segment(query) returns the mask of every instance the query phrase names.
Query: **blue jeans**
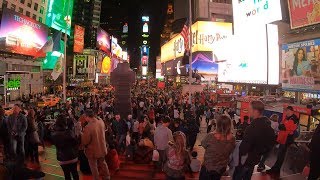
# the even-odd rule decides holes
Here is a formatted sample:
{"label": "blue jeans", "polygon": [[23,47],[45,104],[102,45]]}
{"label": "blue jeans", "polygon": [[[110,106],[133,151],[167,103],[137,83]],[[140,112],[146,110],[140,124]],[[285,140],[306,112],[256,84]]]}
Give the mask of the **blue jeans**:
{"label": "blue jeans", "polygon": [[10,137],[10,144],[11,150],[11,154],[13,157],[14,158],[18,158],[16,159],[23,162],[25,157],[24,141],[24,139],[25,141],[24,136],[19,136],[15,137]]}
{"label": "blue jeans", "polygon": [[125,145],[126,147],[125,143],[126,135],[118,135],[118,147],[120,151],[121,149],[125,150]]}

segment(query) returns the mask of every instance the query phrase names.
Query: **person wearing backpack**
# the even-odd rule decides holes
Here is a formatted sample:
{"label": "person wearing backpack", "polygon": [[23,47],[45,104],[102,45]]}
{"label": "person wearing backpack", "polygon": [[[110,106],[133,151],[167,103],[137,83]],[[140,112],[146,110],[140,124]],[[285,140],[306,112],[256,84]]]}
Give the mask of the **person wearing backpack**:
{"label": "person wearing backpack", "polygon": [[[260,161],[262,156],[268,153],[273,147],[275,143],[275,136],[274,131],[271,126],[268,118],[263,116],[263,111],[264,113],[265,108],[264,104],[260,101],[252,101],[250,105],[249,111],[252,119],[251,124],[247,127],[245,132],[241,143],[239,149],[239,163],[234,172],[233,177],[234,180],[250,180],[255,167]],[[243,165],[241,161],[243,155],[244,156],[247,155],[247,159]]]}
{"label": "person wearing backpack", "polygon": [[298,132],[296,132],[298,128],[297,125],[299,124],[299,120],[297,116],[294,114],[294,110],[292,106],[288,106],[285,111],[286,115],[286,117],[279,126],[279,131],[277,141],[280,144],[278,153],[277,158],[277,160],[270,170],[267,170],[267,174],[268,174],[274,177],[279,177],[281,168],[285,159],[288,147],[294,143],[294,139],[296,135],[297,137]]}

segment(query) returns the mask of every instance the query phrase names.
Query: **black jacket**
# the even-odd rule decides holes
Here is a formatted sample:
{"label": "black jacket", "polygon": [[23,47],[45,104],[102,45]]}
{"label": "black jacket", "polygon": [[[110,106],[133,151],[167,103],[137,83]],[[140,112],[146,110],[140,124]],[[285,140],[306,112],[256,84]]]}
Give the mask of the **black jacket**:
{"label": "black jacket", "polygon": [[270,125],[269,120],[269,119],[265,117],[261,117],[252,121],[252,122],[246,129],[241,143],[239,149],[240,156],[242,156],[248,154],[248,157],[246,161],[245,165],[252,166],[258,164],[261,158],[261,156],[270,151],[273,147],[276,139],[274,131]]}
{"label": "black jacket", "polygon": [[57,152],[57,160],[60,161],[67,161],[72,160],[78,157],[78,147],[79,143],[78,139],[76,139],[72,131],[68,129],[64,128],[56,127],[55,126],[54,131],[52,134],[52,141],[55,146],[56,146]]}
{"label": "black jacket", "polygon": [[319,124],[315,131],[310,144],[309,146],[311,151],[310,156],[312,162],[316,162],[320,163],[320,152],[319,154],[320,150],[320,126]]}

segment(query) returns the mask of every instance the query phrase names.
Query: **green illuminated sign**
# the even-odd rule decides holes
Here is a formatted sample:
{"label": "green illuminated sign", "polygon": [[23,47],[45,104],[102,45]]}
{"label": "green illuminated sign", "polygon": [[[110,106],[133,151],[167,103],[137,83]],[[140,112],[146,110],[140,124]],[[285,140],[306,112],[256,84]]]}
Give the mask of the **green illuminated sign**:
{"label": "green illuminated sign", "polygon": [[64,53],[64,41],[60,41],[60,46],[61,48],[60,52],[48,52],[46,57],[43,61],[42,69],[47,70],[53,70],[58,59],[59,59],[60,55]]}
{"label": "green illuminated sign", "polygon": [[65,30],[67,26],[67,34],[70,35],[71,25],[71,19],[72,15],[73,7],[74,0],[49,0],[48,5],[47,13],[46,18],[46,25],[57,30],[61,31],[65,33]]}
{"label": "green illuminated sign", "polygon": [[19,90],[21,85],[21,77],[15,77],[17,78],[8,79],[8,82],[7,80],[6,86],[7,90]]}

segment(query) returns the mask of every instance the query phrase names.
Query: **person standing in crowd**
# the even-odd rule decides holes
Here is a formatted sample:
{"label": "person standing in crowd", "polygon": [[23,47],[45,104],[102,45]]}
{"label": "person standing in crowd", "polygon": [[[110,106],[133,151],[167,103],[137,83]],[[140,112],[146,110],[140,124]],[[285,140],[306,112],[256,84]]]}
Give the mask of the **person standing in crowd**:
{"label": "person standing in crowd", "polygon": [[280,176],[280,171],[286,156],[287,150],[290,145],[294,143],[294,134],[296,130],[297,132],[297,125],[299,121],[297,116],[294,114],[294,110],[292,106],[288,106],[286,109],[286,117],[279,126],[279,131],[277,139],[277,142],[280,144],[278,153],[277,160],[270,170],[266,170],[268,171],[266,172],[272,176],[276,177]]}
{"label": "person standing in crowd", "polygon": [[115,134],[118,146],[117,148],[118,152],[126,150],[125,149],[125,141],[128,129],[127,122],[126,124],[125,120],[121,119],[121,117],[119,113],[117,113],[115,114],[115,118],[112,122],[111,126],[114,133]]}
{"label": "person standing in crowd", "polygon": [[3,148],[3,152],[5,160],[7,157],[8,159],[9,153],[9,137],[7,125],[7,119],[5,115],[5,111],[2,107],[1,105],[0,108],[0,146],[2,142]]}
{"label": "person standing in crowd", "polygon": [[56,146],[57,152],[57,159],[64,173],[64,176],[66,180],[71,180],[71,174],[73,178],[75,180],[79,180],[79,177],[77,169],[78,156],[79,146],[79,142],[71,128],[70,130],[67,125],[67,120],[65,116],[61,114],[57,118],[52,134],[52,141],[55,146]]}
{"label": "person standing in crowd", "polygon": [[273,116],[272,114],[270,118],[271,126],[274,130],[275,134],[277,135],[279,131],[279,116],[277,114],[273,114]]}
{"label": "person standing in crowd", "polygon": [[217,123],[216,130],[206,135],[206,137],[202,140],[201,144],[205,151],[204,158],[204,162],[200,174],[200,180],[220,180],[221,177],[226,170],[229,160],[230,155],[233,151],[235,147],[235,138],[232,133],[232,123],[229,117],[225,115],[222,115],[217,118]]}
{"label": "person standing in crowd", "polygon": [[[106,163],[105,158],[107,154],[107,146],[105,136],[105,126],[103,121],[96,118],[93,111],[91,110],[87,110],[86,113],[86,117],[88,124],[84,129],[83,133],[81,137],[81,142],[85,149],[85,153],[87,158],[88,158],[89,164],[92,174],[94,180],[100,180],[99,175],[103,177],[104,180],[109,179],[110,179],[110,175],[108,167]],[[98,170],[98,165],[100,168],[100,173]]]}
{"label": "person standing in crowd", "polygon": [[[265,108],[264,104],[260,101],[252,101],[250,104],[249,112],[253,120],[250,125],[246,129],[242,141],[239,148],[239,165],[237,166],[233,175],[233,180],[250,180],[255,167],[260,161],[262,156],[270,152],[273,147],[275,143],[275,135],[273,130],[270,125],[269,119],[263,116],[263,111],[264,113]],[[244,164],[243,165],[241,161],[242,157],[246,155],[248,156]]]}
{"label": "person standing in crowd", "polygon": [[19,104],[15,104],[13,108],[13,114],[12,114],[8,117],[7,124],[9,136],[10,141],[11,155],[18,158],[17,160],[21,162],[22,163],[24,162],[25,154],[24,144],[27,127],[28,125],[26,117],[21,113],[21,108]]}
{"label": "person standing in crowd", "polygon": [[319,124],[314,132],[310,145],[309,144],[310,150],[310,171],[309,175],[308,180],[314,180],[319,179],[320,175],[320,153],[319,155],[320,149],[320,126]]}
{"label": "person standing in crowd", "polygon": [[164,171],[166,175],[166,179],[169,180],[181,180],[185,179],[185,172],[189,170],[190,172],[190,166],[189,166],[191,161],[190,158],[188,151],[186,149],[186,139],[185,134],[179,131],[178,131],[173,134],[173,141],[170,146],[166,149],[164,161],[165,161],[164,167]]}
{"label": "person standing in crowd", "polygon": [[199,127],[195,121],[195,120],[191,118],[192,119],[189,119],[187,127],[187,134],[188,146],[190,149],[190,151],[193,151],[194,146],[197,138],[197,136],[200,131],[199,132]]}
{"label": "person standing in crowd", "polygon": [[39,135],[37,130],[37,126],[35,120],[35,111],[32,109],[31,108],[28,112],[27,118],[28,126],[26,132],[26,143],[28,155],[30,158],[32,163],[37,162],[35,163],[39,164],[39,159],[38,146],[40,142]]}
{"label": "person standing in crowd", "polygon": [[169,142],[174,140],[173,139],[172,132],[168,127],[170,123],[170,118],[168,117],[163,118],[163,116],[160,121],[160,123],[156,129],[154,135],[154,142],[155,146],[159,153],[159,155],[158,168],[162,169],[164,162],[165,151],[169,146]]}

